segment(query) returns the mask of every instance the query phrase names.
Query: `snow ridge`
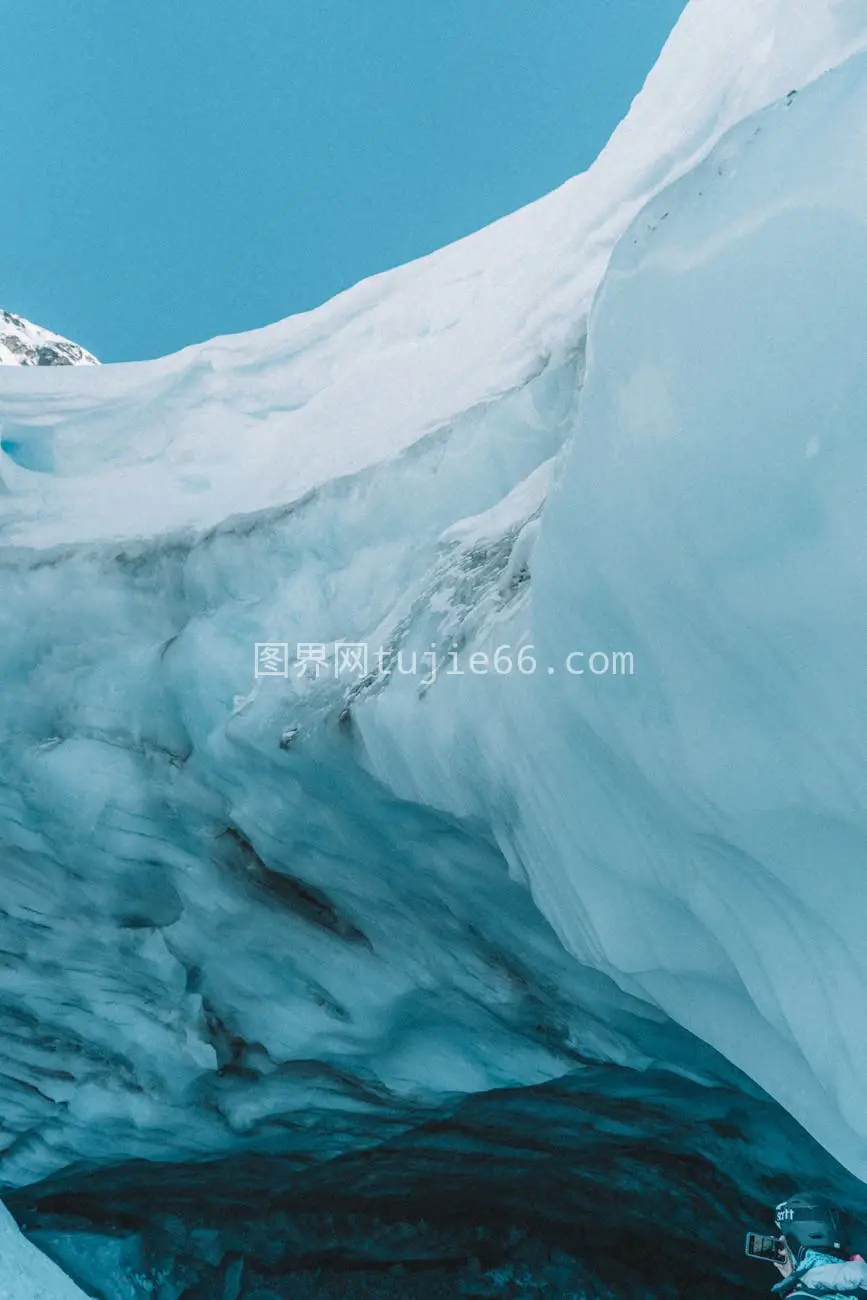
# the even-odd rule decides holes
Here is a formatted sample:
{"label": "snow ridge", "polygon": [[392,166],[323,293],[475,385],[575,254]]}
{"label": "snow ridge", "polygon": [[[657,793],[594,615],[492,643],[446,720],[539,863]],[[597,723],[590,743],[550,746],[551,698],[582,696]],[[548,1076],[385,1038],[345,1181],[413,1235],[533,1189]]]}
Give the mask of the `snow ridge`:
{"label": "snow ridge", "polygon": [[[23,451],[16,464],[48,457],[45,401],[50,402],[50,457],[57,475],[21,474],[0,460],[11,520],[0,519],[3,541],[47,546],[100,537],[149,537],[179,529],[211,527],[230,516],[285,505],[329,481],[394,458],[431,433],[451,426],[471,410],[496,400],[583,346],[588,312],[615,245],[648,199],[694,166],[732,125],[840,63],[867,40],[867,12],[860,0],[692,0],[623,123],[592,167],[536,203],[426,258],[362,282],[316,310],[246,334],[219,338],[156,361],[54,376],[42,402],[14,371],[0,372],[0,418]],[[30,456],[27,428],[36,425],[40,448]],[[83,497],[101,500],[100,512],[80,510]]]}

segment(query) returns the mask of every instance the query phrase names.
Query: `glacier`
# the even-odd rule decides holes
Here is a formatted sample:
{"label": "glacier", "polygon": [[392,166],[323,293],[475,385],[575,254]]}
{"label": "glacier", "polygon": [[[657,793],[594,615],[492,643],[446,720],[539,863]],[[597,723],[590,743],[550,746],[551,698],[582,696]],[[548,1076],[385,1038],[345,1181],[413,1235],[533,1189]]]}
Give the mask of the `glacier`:
{"label": "glacier", "polygon": [[[864,810],[861,423],[867,402],[860,352],[867,187],[860,164],[867,118],[867,12],[858,0],[691,0],[642,92],[594,167],[538,203],[423,261],[365,282],[308,315],[140,365],[0,369],[0,748],[4,899],[0,919],[0,1177],[10,1209],[85,1291],[131,1300],[146,1284],[162,1296],[282,1294],[273,1278],[294,1259],[316,1269],[335,1245],[355,1262],[481,1257],[481,1276],[502,1244],[482,1207],[557,1246],[562,1288],[622,1296],[752,1291],[723,1237],[800,1178],[835,1187],[866,1211]],[[339,673],[339,645],[367,648],[366,668]],[[299,646],[323,648],[323,664],[288,662]],[[274,647],[276,672],[255,674],[261,645]]]}

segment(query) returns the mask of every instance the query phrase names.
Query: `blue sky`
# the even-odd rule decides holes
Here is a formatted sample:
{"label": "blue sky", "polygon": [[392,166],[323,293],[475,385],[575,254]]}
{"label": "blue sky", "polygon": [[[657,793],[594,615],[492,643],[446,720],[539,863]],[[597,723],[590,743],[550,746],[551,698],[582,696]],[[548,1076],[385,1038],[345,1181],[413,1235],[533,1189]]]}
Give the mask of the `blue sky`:
{"label": "blue sky", "polygon": [[624,113],[684,6],[684,0],[232,0],[41,0],[6,8],[0,45],[3,201],[0,205],[0,304],[70,336],[110,361],[155,356],[220,333],[248,329],[316,305],[359,279],[430,251],[538,197],[588,165]]}

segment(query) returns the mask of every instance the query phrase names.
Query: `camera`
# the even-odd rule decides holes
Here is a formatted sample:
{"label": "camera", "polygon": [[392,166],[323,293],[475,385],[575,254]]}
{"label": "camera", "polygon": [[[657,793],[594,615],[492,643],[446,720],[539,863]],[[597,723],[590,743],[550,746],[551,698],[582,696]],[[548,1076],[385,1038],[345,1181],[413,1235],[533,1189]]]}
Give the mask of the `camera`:
{"label": "camera", "polygon": [[775,1262],[782,1262],[786,1259],[785,1245],[782,1237],[753,1232],[747,1232],[745,1252],[748,1257]]}

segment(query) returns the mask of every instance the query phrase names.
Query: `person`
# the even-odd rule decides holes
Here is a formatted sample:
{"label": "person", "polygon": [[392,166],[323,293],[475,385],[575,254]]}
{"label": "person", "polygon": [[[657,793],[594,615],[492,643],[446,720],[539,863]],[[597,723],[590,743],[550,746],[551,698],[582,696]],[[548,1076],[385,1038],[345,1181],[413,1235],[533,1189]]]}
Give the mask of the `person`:
{"label": "person", "polygon": [[836,1298],[857,1297],[867,1300],[867,1264],[860,1255],[850,1255],[846,1216],[833,1202],[821,1194],[799,1193],[778,1205],[775,1211],[775,1221],[781,1235],[786,1257],[776,1265],[784,1279],[773,1287],[774,1292],[788,1300],[821,1296],[828,1300]]}

